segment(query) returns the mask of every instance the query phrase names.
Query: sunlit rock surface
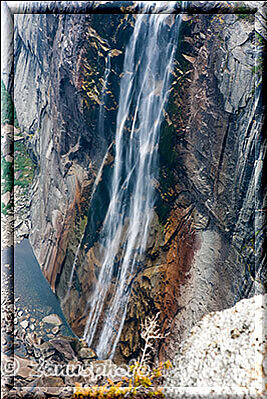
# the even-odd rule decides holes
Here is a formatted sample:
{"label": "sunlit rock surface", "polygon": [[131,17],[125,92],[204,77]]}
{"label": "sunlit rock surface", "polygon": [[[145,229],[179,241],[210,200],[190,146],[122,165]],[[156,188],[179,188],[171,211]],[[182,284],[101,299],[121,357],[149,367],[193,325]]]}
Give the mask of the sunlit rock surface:
{"label": "sunlit rock surface", "polygon": [[267,364],[266,351],[266,295],[259,295],[252,298],[242,300],[233,307],[219,312],[210,313],[202,318],[190,332],[189,337],[178,347],[178,353],[174,359],[172,372],[167,376],[166,387],[166,397],[170,399],[182,395],[183,398],[199,398],[204,396],[219,398],[217,397],[227,398],[244,396],[245,397],[259,397],[266,393]]}

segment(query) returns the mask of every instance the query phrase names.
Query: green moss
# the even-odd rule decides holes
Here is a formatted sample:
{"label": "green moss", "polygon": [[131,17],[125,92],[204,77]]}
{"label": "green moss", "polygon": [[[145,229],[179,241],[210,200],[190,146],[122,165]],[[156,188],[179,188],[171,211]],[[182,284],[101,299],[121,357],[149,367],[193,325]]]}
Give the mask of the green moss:
{"label": "green moss", "polygon": [[253,14],[243,13],[244,14],[240,14],[238,15],[240,19],[242,19],[246,20],[250,22],[254,22],[255,17],[254,16]]}
{"label": "green moss", "polygon": [[4,124],[8,124],[13,125],[18,128],[19,127],[15,108],[10,94],[8,93],[2,80],[1,81],[1,122],[4,126]]}
{"label": "green moss", "polygon": [[266,41],[258,32],[255,32],[255,36],[256,38],[257,44],[263,45],[267,42]]}
{"label": "green moss", "polygon": [[[14,147],[14,165],[12,161],[7,161],[5,157],[1,157],[2,178],[1,185],[1,189],[2,195],[7,192],[11,192],[16,185],[24,188],[24,194],[27,196],[30,185],[31,185],[34,173],[34,166],[29,156],[23,143],[21,142],[15,142]],[[10,206],[4,206],[2,203],[1,210],[2,214],[7,214],[7,210],[10,209]],[[14,172],[19,174],[18,178],[14,178]]]}
{"label": "green moss", "polygon": [[[23,142],[15,142],[14,145],[14,165],[15,177],[18,172],[19,176],[19,177],[15,178],[14,183],[14,185],[17,185],[25,188],[26,189],[30,186],[32,182],[34,174],[34,165],[29,155]],[[26,193],[28,191],[27,190],[24,192]]]}
{"label": "green moss", "polygon": [[169,216],[170,212],[170,206],[162,201],[159,197],[158,200],[157,199],[156,204],[155,209],[159,219],[160,224],[163,226],[164,226]]}
{"label": "green moss", "polygon": [[88,219],[86,215],[82,218],[81,217],[80,228],[81,233],[83,233],[87,224]]}
{"label": "green moss", "polygon": [[252,73],[255,74],[263,71],[264,67],[264,61],[263,57],[258,57],[256,60],[257,63],[252,67]]}
{"label": "green moss", "polygon": [[238,14],[247,14],[248,10],[248,8],[244,5],[238,5],[236,8],[235,12]]}
{"label": "green moss", "polygon": [[5,215],[8,215],[10,210],[12,209],[12,204],[10,201],[6,206],[2,201],[1,206],[1,213]]}
{"label": "green moss", "polygon": [[177,155],[174,146],[174,138],[175,130],[172,126],[168,126],[167,123],[163,123],[163,127],[161,131],[159,150],[160,158],[161,163],[165,164],[167,163],[169,167],[171,167],[175,165],[177,160]]}
{"label": "green moss", "polygon": [[14,182],[13,181],[13,163],[9,161],[7,161],[3,156],[1,162],[2,173],[1,190],[2,194],[6,193],[7,192],[11,192],[13,187]]}

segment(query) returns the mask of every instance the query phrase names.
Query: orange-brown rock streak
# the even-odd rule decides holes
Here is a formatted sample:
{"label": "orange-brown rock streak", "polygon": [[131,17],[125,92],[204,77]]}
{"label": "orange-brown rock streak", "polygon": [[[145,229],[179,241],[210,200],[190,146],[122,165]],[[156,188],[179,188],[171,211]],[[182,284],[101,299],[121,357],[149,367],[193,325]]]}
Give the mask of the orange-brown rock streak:
{"label": "orange-brown rock streak", "polygon": [[165,339],[160,344],[159,358],[162,360],[166,359],[166,349],[168,346],[168,334],[172,328],[172,323],[175,317],[179,312],[180,309],[179,298],[181,294],[180,286],[186,284],[190,277],[190,270],[193,263],[195,247],[196,247],[194,230],[192,226],[192,219],[191,217],[192,207],[184,209],[175,209],[172,211],[166,227],[167,231],[167,235],[171,235],[169,239],[165,245],[168,247],[166,255],[166,266],[165,275],[162,286],[163,288],[161,309],[162,327],[162,333],[167,335]]}

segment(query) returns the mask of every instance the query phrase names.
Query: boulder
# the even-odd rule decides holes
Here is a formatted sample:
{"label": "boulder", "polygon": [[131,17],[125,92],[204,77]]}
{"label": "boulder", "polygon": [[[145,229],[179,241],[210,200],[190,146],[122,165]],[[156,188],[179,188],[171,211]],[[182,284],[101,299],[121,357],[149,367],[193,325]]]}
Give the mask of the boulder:
{"label": "boulder", "polygon": [[85,359],[96,359],[97,357],[96,353],[92,350],[94,349],[88,348],[81,348],[79,352],[78,351],[78,355],[82,360]]}
{"label": "boulder", "polygon": [[61,325],[62,323],[61,319],[60,318],[57,314],[51,314],[45,317],[41,320],[45,323],[57,325]]}
{"label": "boulder", "polygon": [[68,341],[60,338],[56,338],[49,341],[49,342],[60,354],[64,356],[64,358],[68,360],[72,360],[76,359],[76,357],[73,349]]}
{"label": "boulder", "polygon": [[29,323],[27,320],[24,320],[20,323],[22,328],[25,329],[28,327]]}

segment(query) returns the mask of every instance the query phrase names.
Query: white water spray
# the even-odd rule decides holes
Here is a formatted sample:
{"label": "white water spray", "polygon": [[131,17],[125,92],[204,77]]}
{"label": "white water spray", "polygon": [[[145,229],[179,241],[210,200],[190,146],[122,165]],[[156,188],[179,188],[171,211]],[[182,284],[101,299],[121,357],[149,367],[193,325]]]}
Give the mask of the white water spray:
{"label": "white water spray", "polygon": [[[110,203],[103,224],[99,240],[102,248],[101,259],[102,264],[95,290],[89,302],[90,308],[84,332],[84,338],[91,346],[100,321],[102,326],[96,350],[99,358],[113,357],[122,330],[127,309],[127,305],[130,293],[129,282],[133,274],[142,263],[147,245],[147,238],[155,201],[155,193],[153,181],[157,176],[157,155],[158,151],[160,127],[163,116],[163,108],[167,101],[173,59],[177,44],[180,22],[180,16],[172,15],[173,20],[170,27],[170,14],[139,14],[136,18],[134,30],[127,47],[125,54],[123,75],[120,84],[120,98],[117,119],[117,126],[115,142],[115,155],[112,182],[110,192]],[[108,293],[110,297],[108,301],[108,309],[105,308]],[[148,2],[146,12],[150,10],[151,2]],[[159,6],[167,2],[159,2]]]}

